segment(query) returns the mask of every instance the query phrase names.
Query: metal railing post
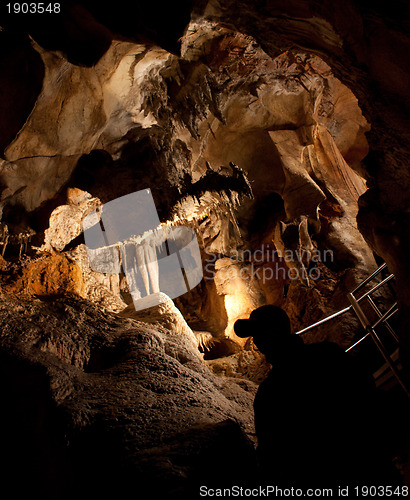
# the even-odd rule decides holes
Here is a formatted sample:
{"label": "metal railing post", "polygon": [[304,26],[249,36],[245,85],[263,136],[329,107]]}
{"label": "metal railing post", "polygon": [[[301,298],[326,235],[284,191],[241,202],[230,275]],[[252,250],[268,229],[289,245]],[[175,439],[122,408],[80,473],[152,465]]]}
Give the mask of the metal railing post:
{"label": "metal railing post", "polygon": [[[387,365],[383,365],[389,368],[408,397],[410,398],[410,393],[409,389],[402,379],[397,366],[384,345],[375,329],[378,325],[383,324],[396,342],[399,343],[399,339],[394,330],[388,322],[391,317],[398,312],[398,306],[396,301],[385,313],[380,310],[371,296],[376,291],[395,278],[394,274],[390,274],[375,285],[369,290],[356,299],[354,294],[361,290],[386,268],[387,270],[387,265],[383,264],[375,271],[370,275],[351,292],[347,294],[350,305],[298,331],[294,334],[301,335],[325,323],[342,315],[351,310],[355,313],[366,333],[344,352],[348,352],[354,348],[365,339],[370,336],[384,359]],[[370,305],[378,317],[372,326],[360,304],[364,299],[368,300]]]}
{"label": "metal railing post", "polygon": [[410,393],[401,377],[397,368],[395,364],[386,350],[379,337],[367,318],[359,304],[357,299],[354,297],[353,293],[349,293],[348,298],[357,316],[363,327],[366,331],[372,338],[372,339],[396,378],[398,382],[405,392],[409,398],[410,397]]}

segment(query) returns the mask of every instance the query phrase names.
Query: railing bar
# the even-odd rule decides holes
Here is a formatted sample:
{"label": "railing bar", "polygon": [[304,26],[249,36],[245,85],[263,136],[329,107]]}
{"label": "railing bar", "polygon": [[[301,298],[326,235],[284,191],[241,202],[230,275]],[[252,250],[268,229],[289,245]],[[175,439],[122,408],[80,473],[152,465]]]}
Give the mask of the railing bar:
{"label": "railing bar", "polygon": [[379,350],[388,364],[391,370],[402,388],[408,397],[410,398],[410,393],[407,387],[404,383],[394,363],[385,349],[378,336],[376,332],[370,326],[369,332]]}
{"label": "railing bar", "polygon": [[382,319],[381,317],[378,321],[377,319],[376,323],[371,327],[375,328],[381,324],[382,323],[384,324],[390,333],[396,341],[396,342],[400,342],[399,341],[398,337],[394,330],[387,321],[399,310],[395,310],[387,317]]}
{"label": "railing bar", "polygon": [[367,296],[367,298],[374,311],[375,311],[379,318],[383,317],[382,316],[382,314],[380,310],[377,306],[372,297],[371,296]]}
{"label": "railing bar", "polygon": [[[398,312],[397,303],[396,303],[391,306],[391,308],[373,325],[373,329],[374,328],[384,321],[385,322],[392,316],[397,312]],[[365,339],[370,335],[370,333],[366,333],[365,335],[355,342],[355,343],[345,350],[345,352],[348,352],[354,348]],[[394,331],[390,326],[386,322],[386,326],[390,328]],[[397,337],[394,332],[394,338],[396,339]]]}
{"label": "railing bar", "polygon": [[[382,321],[386,321],[398,311],[398,308],[392,311],[393,308],[396,308],[397,304],[398,303],[395,303],[373,326],[374,329]],[[345,350],[345,352],[348,352],[354,348],[371,334],[367,333],[357,341],[355,343]],[[386,322],[386,326],[390,327],[392,331],[393,329]],[[394,332],[394,338],[398,337],[396,336]]]}
{"label": "railing bar", "polygon": [[410,393],[406,386],[402,380],[400,375],[394,363],[385,349],[380,339],[375,331],[370,324],[368,319],[359,304],[357,299],[353,296],[352,292],[347,295],[356,314],[366,331],[369,333],[377,347],[392,371],[398,382],[408,397],[410,397]]}
{"label": "railing bar", "polygon": [[347,349],[346,348],[345,352],[348,352],[355,347],[366,338],[370,335],[370,333],[366,333],[366,334],[351,346]]}
{"label": "railing bar", "polygon": [[296,332],[294,334],[299,335],[308,331],[330,320],[343,314],[349,310],[350,310],[352,306],[349,306],[327,317],[322,319],[315,323],[306,327],[303,329]]}
{"label": "railing bar", "polygon": [[[395,278],[394,274],[391,274],[382,281],[376,285],[370,290],[357,299],[355,298],[356,301],[359,302],[361,301],[369,295],[373,293],[386,284],[390,280]],[[351,292],[352,294],[354,293],[352,292]]]}
{"label": "railing bar", "polygon": [[390,314],[386,317],[384,321],[386,321],[386,322],[395,314],[399,311],[398,306],[394,311],[390,312],[392,313]]}
{"label": "railing bar", "polygon": [[376,328],[380,323],[384,323],[386,327],[390,333],[397,342],[399,342],[399,340],[396,334],[393,329],[387,322],[390,317],[398,311],[397,303],[394,304],[383,314],[380,312],[376,305],[370,297],[368,297],[369,301],[373,308],[374,305],[374,307],[376,312],[379,316],[379,318],[371,327]]}
{"label": "railing bar", "polygon": [[388,266],[386,265],[388,264],[384,263],[375,271],[367,278],[355,288],[352,292],[353,294],[360,290],[361,289],[367,284],[376,276]]}
{"label": "railing bar", "polygon": [[[350,305],[343,309],[332,314],[327,317],[322,319],[317,322],[302,329],[293,334],[300,335],[317,327],[345,313],[351,309],[352,305]],[[370,294],[375,292],[379,288],[385,285],[389,281],[394,278],[393,273],[386,278],[374,287],[359,298],[354,300],[358,302],[369,296]],[[388,266],[384,264],[380,267],[352,292],[352,294],[366,284],[386,267]]]}

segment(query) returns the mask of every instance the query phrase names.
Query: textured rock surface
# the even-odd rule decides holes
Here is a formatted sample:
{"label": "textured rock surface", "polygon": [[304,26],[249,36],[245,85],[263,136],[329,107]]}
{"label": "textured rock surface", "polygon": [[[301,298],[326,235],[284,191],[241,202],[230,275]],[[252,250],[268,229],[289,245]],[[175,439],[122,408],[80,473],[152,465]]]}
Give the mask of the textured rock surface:
{"label": "textured rock surface", "polygon": [[[281,270],[293,269],[296,275],[305,275],[308,263],[296,257],[301,252],[332,249],[332,262],[324,262],[342,286],[353,277],[356,281],[375,267],[373,256],[356,227],[357,198],[365,189],[361,161],[369,149],[364,133],[370,129],[353,93],[334,76],[331,69],[319,56],[297,48],[285,51],[265,52],[256,39],[222,23],[222,19],[208,12],[193,19],[182,41],[181,58],[161,48],[130,41],[113,41],[95,65],[89,67],[79,66],[59,53],[46,50],[34,43],[33,50],[41,57],[45,70],[43,87],[25,124],[4,152],[3,180],[10,192],[16,193],[4,215],[12,231],[19,234],[22,222],[15,224],[9,213],[18,205],[39,234],[46,229],[42,251],[63,251],[69,244],[72,258],[81,266],[85,280],[84,296],[102,303],[101,295],[117,295],[111,310],[122,308],[118,281],[115,277],[103,278],[90,273],[77,240],[81,232],[81,220],[94,205],[149,186],[152,191],[161,219],[180,224],[191,224],[197,229],[215,286],[206,282],[202,291],[208,303],[197,308],[187,306],[185,314],[196,319],[202,329],[232,337],[232,323],[266,301],[283,303],[282,282],[253,274],[252,253],[269,244],[282,257],[288,251],[293,252]],[[288,301],[284,306],[294,313],[294,329],[315,319],[298,310]],[[240,250],[248,252],[229,267],[238,277],[226,279],[227,266],[223,259]],[[301,276],[292,286],[305,286],[307,296],[317,297],[318,288]],[[329,301],[319,310],[322,314],[339,307],[338,301]],[[250,193],[242,172],[246,174],[253,192],[253,199],[243,197]],[[325,23],[321,29],[331,30]]]}
{"label": "textured rock surface", "polygon": [[[114,492],[126,492],[131,485],[149,486],[153,493],[183,494],[188,485],[195,485],[205,471],[210,479],[221,479],[216,463],[207,463],[211,456],[224,455],[227,447],[233,447],[244,462],[237,471],[229,465],[223,469],[231,471],[233,477],[224,480],[238,480],[241,472],[252,466],[252,448],[253,426],[251,408],[256,385],[242,379],[217,378],[201,363],[195,338],[179,312],[171,305],[162,305],[160,310],[150,311],[140,320],[104,314],[88,302],[76,299],[56,300],[52,302],[35,300],[20,301],[2,295],[0,313],[3,326],[1,337],[1,384],[7,410],[2,412],[2,440],[5,444],[4,452],[11,455],[6,476],[12,482],[20,469],[20,459],[25,464],[35,461],[31,479],[48,498],[69,498],[80,489],[82,498],[91,493],[107,495]],[[161,485],[155,482],[156,477],[161,477]],[[69,479],[70,485],[58,484]],[[10,439],[10,435],[17,435],[17,441]],[[52,468],[56,455],[60,459]]]}
{"label": "textured rock surface", "polygon": [[[333,76],[329,67],[318,58],[295,52],[271,58],[250,38],[221,27],[216,22],[204,24],[210,35],[203,37],[194,23],[186,37],[181,61],[164,50],[126,42],[115,42],[95,67],[81,68],[37,47],[47,69],[44,87],[26,124],[6,151],[7,166],[14,165],[3,177],[13,192],[26,186],[14,203],[20,203],[29,213],[69,185],[89,190],[97,201],[90,196],[59,206],[51,215],[43,250],[61,251],[81,233],[81,218],[100,200],[104,202],[150,184],[160,213],[175,221],[196,223],[207,253],[228,255],[239,248],[255,251],[261,245],[274,242],[278,250],[306,251],[306,246],[294,246],[292,239],[285,243],[278,229],[280,221],[305,221],[308,249],[315,248],[310,238],[319,231],[325,246],[333,249],[336,261],[365,273],[374,266],[372,256],[355,226],[355,204],[365,182],[347,164],[343,154],[356,167],[368,150],[364,132],[369,129],[352,93]],[[227,320],[223,329],[230,336],[233,321],[264,301],[257,282],[245,284],[249,289],[242,300],[236,296],[240,291],[232,284],[224,290],[219,263],[215,268],[216,293],[224,297]],[[255,222],[266,225],[264,238],[249,247],[247,240],[255,236],[248,228],[261,214],[256,214],[259,205],[275,192],[283,198],[283,210]],[[230,161],[237,162],[248,175],[255,198],[233,213],[232,193],[243,193],[246,185],[235,185],[235,170],[228,166]],[[340,207],[337,217],[329,217],[321,207],[330,201]],[[247,70],[237,66],[238,58],[244,52],[248,61]],[[299,272],[303,271],[294,255],[289,264]],[[108,187],[104,179],[114,170],[118,172]],[[46,189],[45,177],[54,183],[54,194]],[[250,261],[239,261],[239,269],[246,269]],[[228,85],[221,66],[231,75]],[[228,198],[220,192],[225,182]],[[149,162],[151,171],[141,171]],[[327,223],[322,233],[320,228],[323,221]],[[226,58],[215,60],[217,53]]]}

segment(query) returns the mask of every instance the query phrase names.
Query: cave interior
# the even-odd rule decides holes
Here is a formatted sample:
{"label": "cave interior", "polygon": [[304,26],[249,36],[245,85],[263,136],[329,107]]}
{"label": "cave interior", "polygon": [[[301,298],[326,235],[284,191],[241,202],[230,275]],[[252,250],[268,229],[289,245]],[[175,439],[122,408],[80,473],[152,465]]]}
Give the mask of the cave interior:
{"label": "cave interior", "polygon": [[[410,221],[409,127],[410,15],[407,1],[346,1],[208,0],[95,2],[91,0],[67,0],[46,14],[9,11],[0,22],[0,201],[1,285],[0,384],[3,395],[1,442],[9,461],[2,474],[18,498],[36,490],[46,499],[125,497],[137,483],[166,498],[196,498],[198,483],[226,486],[257,477],[252,399],[271,367],[251,339],[238,338],[233,324],[266,303],[285,309],[295,333],[349,306],[348,294],[384,263],[386,267],[372,285],[391,274],[395,277],[372,295],[374,308],[365,303],[362,308],[372,324],[396,302],[396,312],[379,332],[388,353],[396,352],[403,382],[410,387],[410,278],[408,228]],[[192,287],[184,273],[186,291],[139,309],[140,292],[125,264],[98,268],[91,261],[84,221],[126,196],[149,189],[162,233],[195,235],[202,274]],[[379,388],[398,425],[391,430],[392,458],[406,485],[410,485],[410,435],[408,399],[394,377],[387,377]],[[362,325],[352,310],[302,334],[305,344],[329,341],[346,350],[365,335]],[[386,363],[370,336],[349,353],[372,374]],[[117,231],[148,221],[130,207],[112,218]],[[138,261],[147,272],[142,287],[158,293],[158,269],[151,265],[147,252]],[[106,266],[111,254],[107,247],[95,250]]]}

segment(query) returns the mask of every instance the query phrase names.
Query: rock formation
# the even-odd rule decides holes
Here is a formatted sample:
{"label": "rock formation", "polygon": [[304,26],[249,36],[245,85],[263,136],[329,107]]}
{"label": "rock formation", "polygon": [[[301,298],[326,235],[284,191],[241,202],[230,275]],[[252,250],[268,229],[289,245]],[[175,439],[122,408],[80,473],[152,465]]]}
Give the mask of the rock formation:
{"label": "rock formation", "polygon": [[[25,429],[14,452],[12,438],[5,444],[12,454],[9,475],[28,442],[27,468],[42,449],[38,465],[30,478],[48,498],[69,498],[89,471],[87,491],[93,493],[93,482],[106,475],[98,492],[115,491],[116,480],[129,489],[131,478],[143,482],[162,476],[161,493],[181,497],[203,472],[212,480],[229,482],[251,474],[253,460],[252,397],[269,368],[251,341],[240,339],[233,333],[233,323],[261,304],[272,303],[286,308],[295,331],[349,304],[345,295],[384,260],[396,277],[402,364],[410,372],[410,299],[407,233],[409,178],[406,168],[410,139],[406,113],[409,104],[407,50],[410,43],[406,29],[405,2],[367,7],[364,2],[239,1],[223,0],[140,3],[119,0],[114,7],[81,0],[62,2],[62,13],[46,18],[6,16],[0,31],[2,73],[0,77],[1,287],[1,382],[9,409],[2,428]],[[188,226],[197,232],[205,279],[188,293],[152,309],[136,312],[132,305],[132,291],[121,268],[101,273],[90,265],[84,238],[84,218],[107,202],[150,187],[162,227]],[[353,316],[306,335],[306,342],[327,338],[347,347],[363,331]],[[222,451],[229,447],[244,460],[236,469]],[[78,480],[67,493],[60,485],[72,472]]]}

